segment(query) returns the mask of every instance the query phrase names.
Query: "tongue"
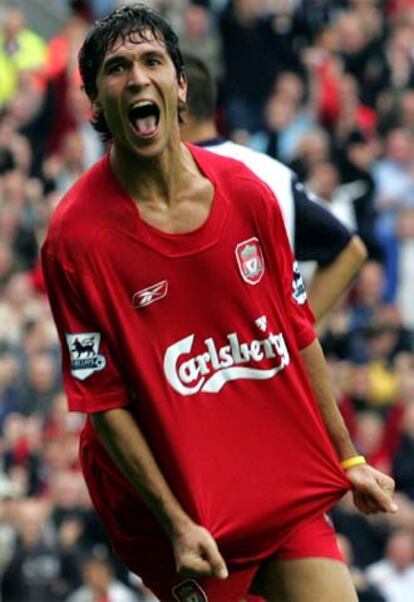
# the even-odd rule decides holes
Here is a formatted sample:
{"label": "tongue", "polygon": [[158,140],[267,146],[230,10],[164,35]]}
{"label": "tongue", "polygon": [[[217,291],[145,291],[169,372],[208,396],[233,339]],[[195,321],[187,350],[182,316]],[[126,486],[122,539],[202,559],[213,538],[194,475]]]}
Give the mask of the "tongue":
{"label": "tongue", "polygon": [[137,130],[140,134],[145,136],[150,135],[156,131],[157,123],[155,116],[151,115],[146,117],[140,118],[135,120],[135,126]]}

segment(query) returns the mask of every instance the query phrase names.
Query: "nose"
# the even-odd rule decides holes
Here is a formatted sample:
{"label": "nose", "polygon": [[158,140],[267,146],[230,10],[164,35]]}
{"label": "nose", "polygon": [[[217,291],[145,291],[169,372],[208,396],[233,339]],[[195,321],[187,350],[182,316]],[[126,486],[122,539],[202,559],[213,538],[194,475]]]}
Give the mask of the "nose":
{"label": "nose", "polygon": [[129,88],[141,88],[149,84],[149,80],[148,75],[144,69],[138,63],[134,62],[129,72],[128,85]]}

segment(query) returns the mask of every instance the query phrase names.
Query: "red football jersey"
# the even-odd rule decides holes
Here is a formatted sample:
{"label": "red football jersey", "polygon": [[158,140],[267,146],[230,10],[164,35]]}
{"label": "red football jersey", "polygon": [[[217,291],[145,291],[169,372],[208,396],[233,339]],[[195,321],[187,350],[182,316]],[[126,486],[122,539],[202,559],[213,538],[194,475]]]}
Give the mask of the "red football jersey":
{"label": "red football jersey", "polygon": [[[52,309],[62,343],[64,381],[71,410],[90,413],[128,406],[142,429],[171,488],[191,517],[210,530],[230,564],[262,558],[277,547],[278,540],[299,521],[331,507],[349,486],[331,446],[305,372],[299,351],[314,341],[313,318],[306,301],[306,294],[290,249],[278,204],[269,189],[239,162],[189,146],[200,169],[212,182],[216,191],[209,217],[199,229],[180,235],[163,233],[141,220],[136,204],[127,196],[114,176],[107,156],[84,175],[60,203],[54,215],[43,251],[43,264]],[[159,533],[160,528],[128,481],[118,472],[88,423],[82,438],[83,455],[97,469],[89,470],[88,483],[98,510],[107,515],[106,522],[116,546],[136,533]]]}

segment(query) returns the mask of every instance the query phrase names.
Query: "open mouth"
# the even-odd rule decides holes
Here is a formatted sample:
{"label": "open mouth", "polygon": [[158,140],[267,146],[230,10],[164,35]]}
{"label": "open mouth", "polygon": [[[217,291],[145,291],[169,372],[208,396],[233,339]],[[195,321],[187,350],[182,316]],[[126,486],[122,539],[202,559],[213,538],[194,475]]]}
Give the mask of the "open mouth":
{"label": "open mouth", "polygon": [[157,105],[151,101],[140,101],[131,107],[128,114],[129,120],[136,132],[143,137],[152,137],[157,132],[160,115],[160,111]]}

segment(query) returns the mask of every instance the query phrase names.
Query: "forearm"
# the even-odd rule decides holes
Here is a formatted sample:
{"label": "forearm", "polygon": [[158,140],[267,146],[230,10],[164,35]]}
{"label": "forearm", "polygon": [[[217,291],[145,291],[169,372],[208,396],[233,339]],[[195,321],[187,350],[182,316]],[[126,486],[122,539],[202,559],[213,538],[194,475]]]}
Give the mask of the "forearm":
{"label": "forearm", "polygon": [[342,460],[356,455],[356,451],[335,399],[329,373],[322,350],[317,340],[301,351],[306,371],[317,400],[327,432],[339,459]]}
{"label": "forearm", "polygon": [[[327,366],[318,340],[313,343],[301,351],[306,370],[318,402],[326,429],[335,450],[340,461],[356,456],[357,454],[334,398]],[[348,479],[352,487],[355,505],[362,513],[371,514],[379,511],[394,512],[398,509],[393,499],[394,481],[390,478],[367,464],[361,464],[353,467],[346,471]]]}
{"label": "forearm", "polygon": [[315,272],[308,286],[308,299],[317,320],[318,321],[326,315],[349,285],[352,279],[359,270],[366,258],[367,254],[364,244],[358,236],[354,235],[348,244],[332,263],[325,267],[318,267]]}
{"label": "forearm", "polygon": [[91,418],[93,426],[108,451],[116,463],[119,469],[143,497],[160,522],[166,532],[169,536],[185,528],[191,520],[173,494],[156,461],[139,427],[127,409],[115,409],[104,412],[93,414]]}

